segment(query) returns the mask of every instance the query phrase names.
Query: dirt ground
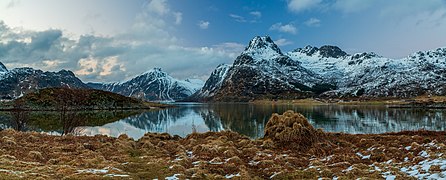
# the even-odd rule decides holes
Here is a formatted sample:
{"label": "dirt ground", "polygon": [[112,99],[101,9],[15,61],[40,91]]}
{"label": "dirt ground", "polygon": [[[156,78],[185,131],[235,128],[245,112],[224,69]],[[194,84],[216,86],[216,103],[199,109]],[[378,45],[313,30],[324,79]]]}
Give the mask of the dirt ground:
{"label": "dirt ground", "polygon": [[351,179],[359,177],[373,179],[386,179],[403,178],[410,179],[446,177],[446,132],[416,131],[382,134],[371,134],[357,135],[341,133],[326,133],[319,129],[314,129],[300,114],[287,112],[282,115],[273,115],[266,127],[266,134],[263,139],[253,140],[234,132],[226,131],[221,132],[195,133],[183,138],[166,134],[148,133],[136,141],[125,135],[115,138],[104,136],[53,136],[41,133],[6,130],[0,131],[0,179],[193,179]]}

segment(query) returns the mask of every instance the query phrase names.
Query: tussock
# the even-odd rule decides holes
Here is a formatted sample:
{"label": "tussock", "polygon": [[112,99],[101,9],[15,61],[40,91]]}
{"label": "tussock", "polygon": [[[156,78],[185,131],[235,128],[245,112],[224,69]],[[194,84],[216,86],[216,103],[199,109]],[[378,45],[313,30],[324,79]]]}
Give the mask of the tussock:
{"label": "tussock", "polygon": [[268,139],[272,140],[277,146],[282,147],[290,147],[295,148],[299,150],[306,150],[313,146],[314,143],[319,142],[325,137],[324,133],[320,130],[316,130],[308,121],[302,114],[296,113],[292,111],[286,111],[283,115],[273,114],[266,125],[264,139],[265,137],[264,145],[270,147],[272,146],[268,142]]}

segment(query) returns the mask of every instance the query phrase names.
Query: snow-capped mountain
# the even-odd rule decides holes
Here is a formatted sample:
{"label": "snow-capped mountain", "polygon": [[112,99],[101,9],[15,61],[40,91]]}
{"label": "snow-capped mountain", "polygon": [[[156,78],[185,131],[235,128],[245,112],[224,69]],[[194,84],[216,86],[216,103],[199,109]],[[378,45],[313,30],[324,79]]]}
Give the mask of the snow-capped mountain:
{"label": "snow-capped mountain", "polygon": [[206,82],[204,86],[200,91],[193,95],[191,99],[195,99],[201,101],[205,100],[218,101],[247,101],[255,99],[260,99],[269,98],[273,99],[278,98],[300,98],[310,96],[314,88],[323,83],[323,79],[318,75],[301,66],[299,62],[294,60],[282,53],[278,46],[268,36],[262,37],[258,36],[251,40],[249,44],[241,54],[235,60],[233,65],[221,65],[214,71]]}
{"label": "snow-capped mountain", "polygon": [[89,87],[76,77],[71,71],[63,70],[56,72],[46,72],[30,68],[16,68],[8,71],[0,62],[0,99],[14,99],[20,97],[25,94],[42,88],[53,87],[83,88],[87,88]]}
{"label": "snow-capped mountain", "polygon": [[345,52],[338,47],[326,45],[319,48],[308,46],[283,54],[280,49],[268,36],[252,39],[241,55],[236,58],[233,65],[220,65],[211,75],[201,90],[191,96],[190,100],[209,101],[244,101],[256,99],[290,99],[311,97],[334,98],[378,98],[382,97],[393,98],[404,98],[422,95],[446,95],[446,48],[439,48],[435,50],[417,52],[405,58],[397,59],[386,58],[373,53],[359,53],[351,55]]}
{"label": "snow-capped mountain", "polygon": [[200,80],[196,79],[179,80],[172,77],[163,71],[159,68],[155,68],[148,71],[125,82],[105,84],[95,83],[87,83],[92,88],[104,90],[120,94],[131,97],[139,98],[147,100],[156,101],[169,101],[180,100],[185,98],[191,95],[196,92],[202,87],[204,82]]}
{"label": "snow-capped mountain", "polygon": [[402,98],[413,97],[425,94],[436,95],[446,95],[446,48],[439,48],[435,50],[419,52],[413,54],[405,58],[399,59],[395,59],[385,58],[374,53],[361,53],[350,55],[335,47],[335,53],[327,53],[325,46],[318,48],[308,46],[288,53],[286,54],[297,62],[301,62],[304,67],[313,71],[323,77],[325,81],[333,83],[337,85],[337,89],[323,93],[322,97],[336,97],[340,98],[357,97],[371,98],[382,97],[391,97]]}

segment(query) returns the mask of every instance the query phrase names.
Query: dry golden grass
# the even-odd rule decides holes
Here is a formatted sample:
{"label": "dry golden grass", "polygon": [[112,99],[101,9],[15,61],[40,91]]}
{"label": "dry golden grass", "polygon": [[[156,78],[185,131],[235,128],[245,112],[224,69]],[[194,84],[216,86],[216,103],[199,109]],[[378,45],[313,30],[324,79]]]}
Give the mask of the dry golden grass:
{"label": "dry golden grass", "polygon": [[[406,174],[399,171],[401,167],[415,165],[427,159],[418,155],[424,151],[429,154],[431,158],[446,158],[446,132],[415,131],[381,134],[362,134],[356,135],[340,133],[327,133],[313,128],[303,116],[290,111],[280,115],[273,115],[267,125],[265,139],[252,140],[235,132],[225,131],[221,132],[193,133],[184,138],[167,134],[147,133],[140,139],[136,141],[125,135],[115,138],[100,136],[89,137],[81,136],[53,136],[32,132],[18,132],[11,130],[0,131],[0,179],[136,179],[161,179],[176,174],[179,179],[222,179],[226,176],[236,179],[313,179],[322,178],[331,179],[336,176],[340,179],[355,179],[359,177],[371,179],[382,179],[382,173],[375,170],[375,166],[400,178],[411,179]],[[434,173],[444,170],[437,165],[429,167],[428,171]]]}

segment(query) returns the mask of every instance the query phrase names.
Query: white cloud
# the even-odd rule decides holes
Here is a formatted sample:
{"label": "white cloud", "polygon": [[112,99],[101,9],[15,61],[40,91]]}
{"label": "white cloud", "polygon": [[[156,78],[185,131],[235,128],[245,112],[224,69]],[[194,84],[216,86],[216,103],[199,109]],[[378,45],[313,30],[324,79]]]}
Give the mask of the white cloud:
{"label": "white cloud", "polygon": [[323,0],[288,0],[288,9],[294,12],[301,12],[303,11],[312,9],[318,7],[322,1]]}
{"label": "white cloud", "polygon": [[253,11],[249,13],[251,14],[249,15],[251,15],[257,18],[261,18],[262,17],[262,13],[259,11]]}
{"label": "white cloud", "polygon": [[200,29],[208,29],[208,28],[210,24],[210,22],[208,21],[199,21],[198,25]]}
{"label": "white cloud", "polygon": [[241,23],[246,22],[248,21],[242,16],[234,14],[229,14],[230,17],[234,19],[234,20],[238,22],[243,22]]}
{"label": "white cloud", "polygon": [[321,23],[321,21],[319,19],[315,18],[311,18],[305,22],[305,26],[306,25],[310,27],[319,27]]}
{"label": "white cloud", "polygon": [[150,12],[155,13],[159,15],[164,15],[170,12],[170,10],[167,5],[166,0],[150,0],[147,5],[147,10]]}
{"label": "white cloud", "polygon": [[285,33],[296,34],[297,34],[297,30],[298,31],[296,27],[292,24],[291,23],[289,24],[275,23],[277,24],[273,24],[270,28],[270,30],[273,30]]}
{"label": "white cloud", "polygon": [[276,45],[277,44],[279,46],[284,46],[293,44],[294,43],[286,39],[282,38],[280,39],[278,39],[274,41]]}

